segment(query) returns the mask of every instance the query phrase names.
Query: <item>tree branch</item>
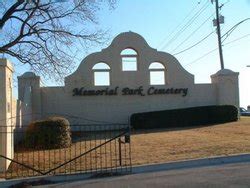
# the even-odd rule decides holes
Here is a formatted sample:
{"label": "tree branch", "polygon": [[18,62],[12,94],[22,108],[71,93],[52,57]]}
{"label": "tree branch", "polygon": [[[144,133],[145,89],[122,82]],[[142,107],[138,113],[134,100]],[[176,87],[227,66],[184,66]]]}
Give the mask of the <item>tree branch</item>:
{"label": "tree branch", "polygon": [[[9,7],[0,21],[0,26],[3,28],[1,32],[5,35],[0,35],[0,52],[16,58],[20,63],[29,64],[33,70],[41,74],[46,77],[52,77],[57,80],[58,78],[61,79],[64,75],[69,73],[74,67],[76,52],[86,50],[93,44],[103,44],[105,41],[106,32],[101,30],[90,24],[97,24],[96,13],[101,5],[100,1],[84,0],[74,1],[78,3],[66,2],[67,3],[38,0],[29,3],[24,0],[18,0],[18,1],[9,6],[10,2],[6,3],[6,6],[0,7],[0,9],[5,10],[3,7]],[[112,0],[104,0],[106,1],[113,5]]]}
{"label": "tree branch", "polygon": [[0,22],[0,29],[2,29],[4,25],[8,20],[11,16],[12,15],[14,14],[18,6],[20,6],[23,2],[24,4],[24,0],[19,0],[11,6],[5,13],[1,19]]}

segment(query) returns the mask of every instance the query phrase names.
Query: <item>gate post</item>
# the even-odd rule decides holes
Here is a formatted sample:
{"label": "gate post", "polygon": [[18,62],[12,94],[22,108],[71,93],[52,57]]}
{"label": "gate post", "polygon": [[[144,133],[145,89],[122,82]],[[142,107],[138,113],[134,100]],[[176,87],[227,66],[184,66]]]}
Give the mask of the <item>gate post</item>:
{"label": "gate post", "polygon": [[[0,155],[2,155],[11,159],[13,158],[14,152],[14,145],[12,123],[13,123],[12,117],[13,103],[12,105],[13,100],[12,95],[12,78],[13,68],[10,62],[6,59],[0,59]],[[10,164],[10,161],[0,157],[0,172],[5,172]]]}

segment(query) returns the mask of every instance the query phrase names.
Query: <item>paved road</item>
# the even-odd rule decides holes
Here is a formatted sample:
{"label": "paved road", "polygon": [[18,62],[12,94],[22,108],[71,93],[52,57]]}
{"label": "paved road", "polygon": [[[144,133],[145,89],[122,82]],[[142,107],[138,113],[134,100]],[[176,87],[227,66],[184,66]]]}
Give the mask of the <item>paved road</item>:
{"label": "paved road", "polygon": [[59,184],[57,185],[50,185],[49,187],[54,187],[75,188],[79,187],[88,188],[135,188],[151,188],[174,187],[209,187],[214,188],[221,187],[226,188],[235,187],[250,188],[250,162],[248,163],[242,163],[226,165],[213,166],[196,168],[188,169],[183,169],[166,171],[150,173],[130,175],[110,178],[106,178],[93,180],[87,180],[79,182]]}

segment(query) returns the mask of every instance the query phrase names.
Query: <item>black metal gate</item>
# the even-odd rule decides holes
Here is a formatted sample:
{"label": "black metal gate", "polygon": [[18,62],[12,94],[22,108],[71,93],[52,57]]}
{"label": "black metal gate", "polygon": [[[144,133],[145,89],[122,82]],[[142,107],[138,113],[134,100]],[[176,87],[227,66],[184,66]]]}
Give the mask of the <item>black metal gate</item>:
{"label": "black metal gate", "polygon": [[[26,135],[24,134],[25,127],[20,130],[14,129],[8,129],[12,131],[4,132],[0,132],[0,134],[10,134],[17,138],[15,142],[14,153],[14,158],[11,159],[0,154],[0,158],[11,161],[11,163],[5,173],[0,174],[0,178],[8,179],[26,177],[46,175],[70,174],[81,173],[90,173],[94,175],[110,173],[112,174],[127,173],[131,173],[131,158],[130,135],[130,129],[129,125],[120,124],[110,125],[98,125],[94,124],[92,125],[71,125],[72,133],[72,143],[69,147],[56,149],[36,149],[36,147],[30,147],[31,142],[27,148],[27,142],[24,142],[22,138]],[[51,137],[46,137],[48,145],[50,143]]]}

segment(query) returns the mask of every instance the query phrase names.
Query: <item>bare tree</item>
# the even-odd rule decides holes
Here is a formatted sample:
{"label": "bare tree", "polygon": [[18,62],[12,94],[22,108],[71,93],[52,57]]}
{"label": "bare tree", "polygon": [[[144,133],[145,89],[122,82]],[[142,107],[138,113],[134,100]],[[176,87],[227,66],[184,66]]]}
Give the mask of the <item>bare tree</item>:
{"label": "bare tree", "polygon": [[[48,78],[60,79],[70,72],[74,66],[74,60],[76,48],[80,43],[82,50],[87,49],[89,45],[103,43],[105,40],[106,33],[102,30],[96,28],[97,24],[97,19],[96,12],[102,7],[105,0],[22,0],[13,1],[5,0],[0,1],[0,15],[2,15],[0,22],[0,54],[6,54],[16,58],[20,62],[24,64],[29,64],[34,71]],[[111,0],[107,0],[109,7],[113,7],[115,2]]]}

